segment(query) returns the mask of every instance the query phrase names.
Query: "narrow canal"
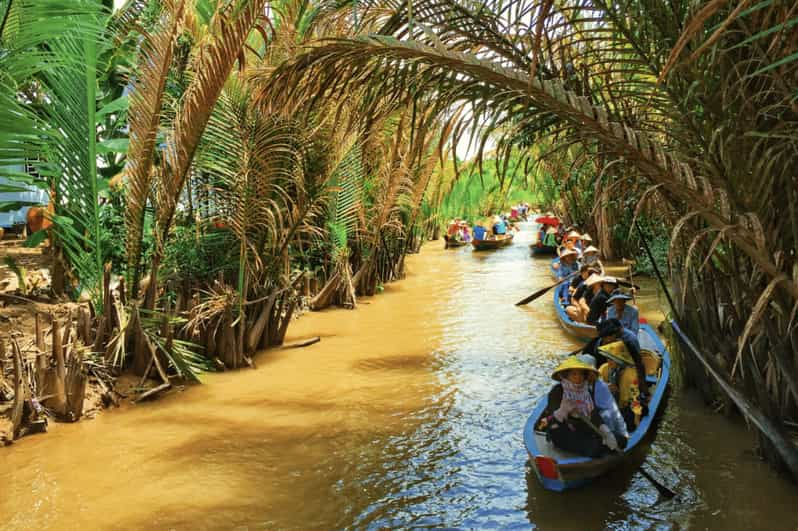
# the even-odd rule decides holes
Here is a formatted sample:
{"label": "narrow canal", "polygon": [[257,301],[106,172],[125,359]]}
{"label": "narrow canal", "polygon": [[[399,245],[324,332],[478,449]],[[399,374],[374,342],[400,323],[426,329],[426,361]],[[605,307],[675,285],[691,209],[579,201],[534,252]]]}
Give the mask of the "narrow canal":
{"label": "narrow canal", "polygon": [[[550,282],[547,260],[530,260],[527,247],[532,231],[522,231],[512,246],[495,252],[475,253],[466,248],[444,251],[442,242],[429,242],[418,256],[408,257],[408,279],[386,287],[385,293],[364,302],[356,311],[334,310],[305,315],[290,328],[288,341],[319,335],[323,341],[308,348],[267,352],[257,357],[258,370],[205,376],[206,384],[156,402],[106,413],[94,420],[56,427],[50,435],[29,437],[0,452],[0,529],[304,529],[441,527],[483,529],[796,529],[796,488],[779,477],[749,451],[754,437],[742,426],[712,414],[691,393],[673,392],[655,438],[635,461],[582,490],[564,494],[543,491],[529,470],[521,430],[536,398],[551,386],[550,373],[565,352],[577,346],[556,325],[549,295],[522,309],[512,303]],[[679,493],[679,500],[658,501],[657,492],[636,469],[643,459],[648,470]],[[640,305],[649,320],[657,322],[656,296],[650,281]]]}

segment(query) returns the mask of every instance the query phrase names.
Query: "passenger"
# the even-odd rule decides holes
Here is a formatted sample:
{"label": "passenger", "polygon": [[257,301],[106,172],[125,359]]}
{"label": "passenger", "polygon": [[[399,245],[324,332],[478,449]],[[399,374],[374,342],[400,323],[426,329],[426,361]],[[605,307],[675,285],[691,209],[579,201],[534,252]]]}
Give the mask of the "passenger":
{"label": "passenger", "polygon": [[556,237],[557,233],[557,229],[551,226],[546,229],[545,236],[543,241],[544,245],[551,247],[557,247],[557,241]]}
{"label": "passenger", "polygon": [[582,258],[583,263],[590,265],[600,270],[603,270],[603,265],[599,259],[599,250],[595,247],[591,245],[585,248],[583,252]]}
{"label": "passenger", "polygon": [[582,234],[578,243],[579,249],[583,251],[592,245],[593,240],[591,236],[587,233],[585,232],[586,233]]}
{"label": "passenger", "polygon": [[586,317],[585,322],[593,325],[597,325],[599,321],[603,319],[608,306],[608,299],[617,287],[618,283],[615,277],[607,276],[601,278],[601,290],[594,295],[590,303],[589,311]]}
{"label": "passenger", "polygon": [[471,236],[469,228],[466,222],[464,221],[462,222],[461,223],[461,232],[460,234],[463,242],[469,243],[471,240]]}
{"label": "passenger", "polygon": [[633,431],[639,423],[641,417],[647,414],[647,406],[642,397],[639,382],[646,379],[641,380],[629,351],[621,340],[598,347],[599,352],[608,360],[599,369],[600,378],[607,383],[617,403],[628,430]]}
{"label": "passenger", "polygon": [[577,301],[583,297],[586,290],[585,282],[592,273],[591,266],[583,264],[580,268],[580,275],[576,276],[570,283],[569,289],[567,293],[567,298],[563,302],[567,305],[566,312],[572,320],[578,320],[576,318],[579,314]]}
{"label": "passenger", "polygon": [[477,222],[473,229],[473,236],[475,241],[485,240],[487,232],[486,228],[485,228],[481,222]]}
{"label": "passenger", "polygon": [[494,235],[505,235],[507,231],[507,226],[503,219],[498,216],[494,216],[494,223],[492,229]]}
{"label": "passenger", "polygon": [[560,250],[560,254],[567,250],[573,250],[577,252],[577,258],[581,258],[581,251],[576,245],[580,237],[579,233],[575,231],[572,231],[567,234],[563,240],[563,243]]}
{"label": "passenger", "polygon": [[615,293],[607,301],[609,305],[607,312],[607,319],[614,318],[619,320],[624,328],[636,336],[639,334],[639,312],[637,308],[631,305],[626,304],[632,297],[622,293]]}
{"label": "passenger", "polygon": [[455,238],[459,229],[459,222],[457,218],[455,218],[449,222],[447,229],[447,236],[449,236],[449,238]]}
{"label": "passenger", "polygon": [[601,348],[616,342],[622,342],[632,361],[631,365],[635,367],[640,394],[640,401],[644,406],[648,402],[648,385],[645,379],[645,368],[642,360],[640,343],[637,336],[625,329],[618,319],[613,318],[605,320],[597,326],[598,337],[589,342],[581,352],[592,355],[603,364],[607,359]]}
{"label": "passenger", "polygon": [[[629,437],[627,424],[617,402],[617,398],[612,392],[605,379],[599,377],[595,384],[595,390],[594,397],[603,422],[615,436],[622,448],[625,448],[627,442]],[[577,356],[579,359],[592,367],[596,367],[596,360],[591,354],[581,354]],[[601,376],[601,371],[599,368],[599,376]]]}
{"label": "passenger", "polygon": [[558,279],[563,279],[579,271],[580,265],[577,259],[577,254],[575,250],[566,250],[560,257],[560,261],[553,264],[554,268],[557,272]]}
{"label": "passenger", "polygon": [[[589,457],[599,457],[619,448],[619,438],[625,447],[627,435],[625,431],[620,431],[617,436],[605,421],[605,416],[613,426],[617,423],[614,402],[607,386],[597,380],[598,372],[590,362],[577,356],[571,356],[562,362],[552,374],[552,379],[559,382],[548,393],[548,402],[538,429],[545,429],[549,439],[554,445],[564,450]],[[597,427],[604,436],[600,437],[587,423]]]}
{"label": "passenger", "polygon": [[572,298],[574,308],[569,315],[573,320],[579,322],[585,322],[590,310],[590,306],[595,296],[601,292],[603,278],[597,270],[589,269],[590,274],[584,282],[577,290]]}

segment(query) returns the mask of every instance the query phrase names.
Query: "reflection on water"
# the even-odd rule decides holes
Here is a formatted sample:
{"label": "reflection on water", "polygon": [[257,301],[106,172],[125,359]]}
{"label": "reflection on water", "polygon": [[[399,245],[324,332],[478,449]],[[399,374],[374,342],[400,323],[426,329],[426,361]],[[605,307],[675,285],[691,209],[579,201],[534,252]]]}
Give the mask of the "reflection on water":
{"label": "reflection on water", "polygon": [[[742,427],[710,414],[692,395],[673,393],[654,439],[634,455],[635,459],[585,489],[562,494],[542,490],[529,467],[522,441],[522,426],[535,401],[551,385],[550,374],[563,353],[578,346],[556,325],[549,294],[520,309],[512,303],[550,282],[547,259],[530,259],[526,245],[533,231],[523,231],[512,246],[494,252],[476,253],[467,248],[444,251],[442,242],[429,243],[419,256],[408,258],[409,276],[355,311],[333,310],[307,315],[291,326],[289,341],[320,334],[323,342],[304,349],[270,351],[257,357],[258,370],[207,376],[207,384],[158,402],[104,415],[94,421],[57,426],[50,435],[28,438],[0,454],[0,526],[9,529],[117,528],[255,529],[456,527],[460,528],[619,529],[792,529],[798,522],[793,510],[796,490],[746,451],[753,439]],[[637,470],[641,465],[679,493],[679,500],[658,501],[657,492]],[[650,320],[656,321],[653,282],[636,279],[644,288],[640,301]]]}

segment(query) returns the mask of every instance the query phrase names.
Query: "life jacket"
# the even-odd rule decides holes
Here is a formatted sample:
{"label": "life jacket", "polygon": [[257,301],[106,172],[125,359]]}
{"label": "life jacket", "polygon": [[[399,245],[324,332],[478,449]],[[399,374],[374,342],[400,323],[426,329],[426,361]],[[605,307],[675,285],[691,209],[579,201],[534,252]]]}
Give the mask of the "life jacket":
{"label": "life jacket", "polygon": [[[621,340],[598,346],[598,352],[604,356],[622,365],[634,367],[634,361],[625,343]],[[661,363],[661,357],[656,353],[646,349],[641,349],[641,359],[647,376],[656,376]]]}

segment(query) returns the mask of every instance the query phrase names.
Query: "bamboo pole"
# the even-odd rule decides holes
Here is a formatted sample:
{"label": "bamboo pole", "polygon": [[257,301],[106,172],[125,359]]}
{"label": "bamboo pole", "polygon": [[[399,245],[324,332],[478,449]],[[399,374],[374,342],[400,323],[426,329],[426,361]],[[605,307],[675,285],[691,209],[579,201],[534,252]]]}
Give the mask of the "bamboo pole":
{"label": "bamboo pole", "polygon": [[780,428],[732,386],[714,366],[695,346],[680,328],[676,321],[671,321],[671,326],[685,347],[698,359],[724,392],[734,403],[745,417],[771,442],[775,450],[791,474],[794,480],[798,482],[798,449]]}

